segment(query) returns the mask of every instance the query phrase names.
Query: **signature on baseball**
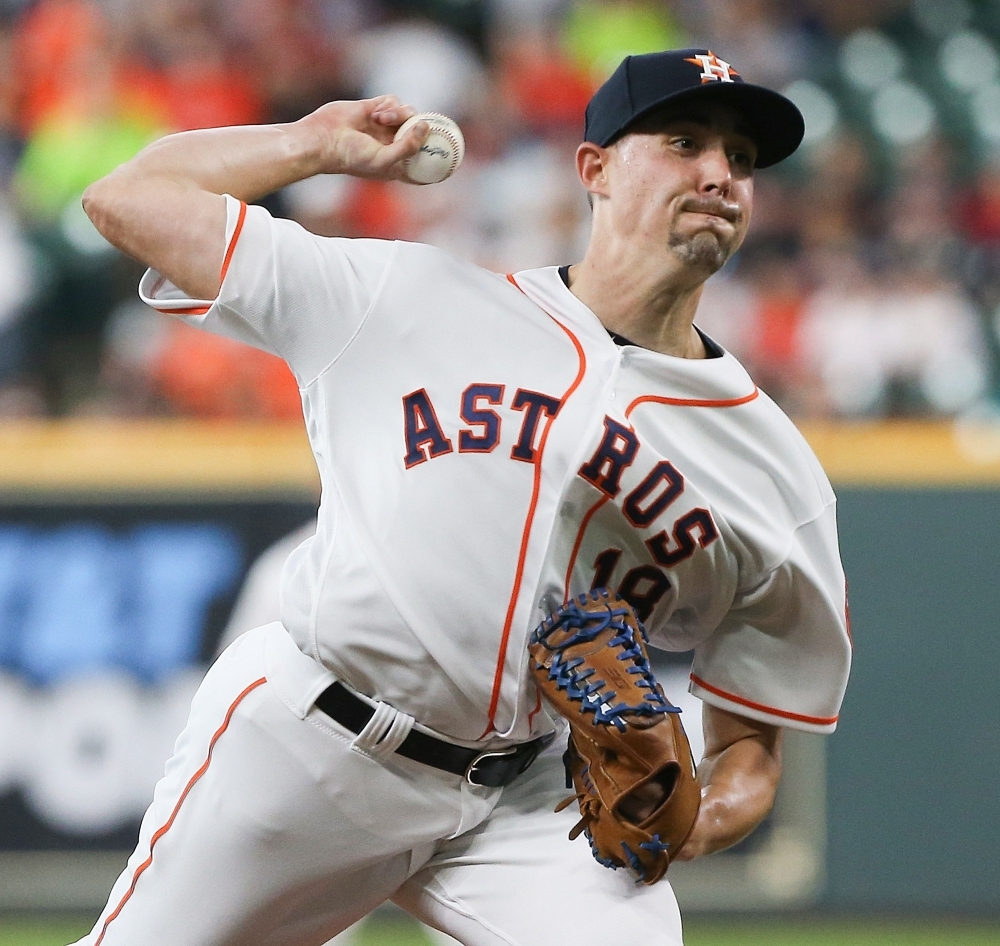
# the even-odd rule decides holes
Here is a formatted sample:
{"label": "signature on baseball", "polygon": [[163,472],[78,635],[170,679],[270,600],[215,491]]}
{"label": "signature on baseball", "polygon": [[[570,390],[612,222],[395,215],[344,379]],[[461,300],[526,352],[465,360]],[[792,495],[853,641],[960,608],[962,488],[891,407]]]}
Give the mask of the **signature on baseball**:
{"label": "signature on baseball", "polygon": [[406,160],[403,165],[406,178],[412,183],[423,184],[437,183],[450,177],[461,163],[465,152],[464,137],[458,125],[448,117],[434,111],[415,114],[401,125],[395,136],[396,140],[407,132],[417,121],[426,121],[430,127],[429,133],[419,152]]}

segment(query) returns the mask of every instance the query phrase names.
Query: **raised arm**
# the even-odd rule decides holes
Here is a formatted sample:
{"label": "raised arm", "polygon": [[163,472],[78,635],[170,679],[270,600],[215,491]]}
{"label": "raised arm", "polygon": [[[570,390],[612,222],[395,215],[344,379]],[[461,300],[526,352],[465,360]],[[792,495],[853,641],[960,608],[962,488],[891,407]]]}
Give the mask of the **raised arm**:
{"label": "raised arm", "polygon": [[703,710],[703,722],[706,743],[705,754],[698,770],[702,785],[702,804],[692,833],[678,855],[677,860],[688,860],[725,849],[747,836],[766,816],[771,809],[781,774],[781,758],[782,730],[776,726],[747,719],[706,703]]}
{"label": "raised arm", "polygon": [[220,274],[225,245],[226,214],[224,193],[248,202],[317,173],[341,173],[379,179],[402,179],[401,162],[418,151],[429,129],[421,121],[396,143],[392,142],[396,129],[415,112],[390,95],[373,99],[328,103],[299,121],[281,125],[231,127],[185,132],[162,138],[86,190],[82,202],[89,217],[107,241],[158,271],[193,298],[212,300],[220,290]]}

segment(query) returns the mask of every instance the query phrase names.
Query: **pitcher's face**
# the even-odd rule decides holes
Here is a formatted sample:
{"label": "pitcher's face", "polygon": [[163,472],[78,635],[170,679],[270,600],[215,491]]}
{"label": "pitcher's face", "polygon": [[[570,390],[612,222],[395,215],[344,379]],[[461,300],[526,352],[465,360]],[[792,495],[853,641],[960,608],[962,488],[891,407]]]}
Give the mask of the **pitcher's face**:
{"label": "pitcher's face", "polygon": [[614,212],[637,239],[648,241],[652,253],[665,248],[682,263],[707,276],[718,270],[742,243],[750,221],[753,197],[753,174],[756,148],[733,110],[713,102],[663,111],[643,120],[609,148],[608,193]]}

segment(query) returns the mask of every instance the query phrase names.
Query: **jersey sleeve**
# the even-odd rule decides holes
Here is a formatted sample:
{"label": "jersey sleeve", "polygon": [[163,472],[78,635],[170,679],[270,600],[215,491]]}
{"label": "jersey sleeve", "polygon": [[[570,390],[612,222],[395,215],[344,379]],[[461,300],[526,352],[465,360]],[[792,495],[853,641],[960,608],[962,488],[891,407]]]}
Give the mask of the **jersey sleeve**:
{"label": "jersey sleeve", "polygon": [[263,207],[248,205],[227,195],[227,232],[220,293],[215,300],[192,299],[154,270],[147,270],[140,283],[139,294],[143,301],[162,312],[181,317],[191,324],[283,357],[302,386],[308,384],[336,359],[359,330],[379,291],[397,244],[386,241],[318,237],[292,221],[273,218]]}
{"label": "jersey sleeve", "polygon": [[739,595],[716,631],[695,650],[690,691],[705,702],[758,721],[826,734],[835,729],[849,673],[851,653],[845,582],[838,549],[834,503],[828,504],[817,518],[795,529],[788,555],[758,586]]}

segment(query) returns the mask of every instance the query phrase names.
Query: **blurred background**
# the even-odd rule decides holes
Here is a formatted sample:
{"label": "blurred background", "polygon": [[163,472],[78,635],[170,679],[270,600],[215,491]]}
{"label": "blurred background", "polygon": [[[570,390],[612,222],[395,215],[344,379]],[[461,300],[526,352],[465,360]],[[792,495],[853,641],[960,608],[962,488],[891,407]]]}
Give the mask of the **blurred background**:
{"label": "blurred background", "polygon": [[[1000,0],[148,0],[0,0],[0,870],[0,945],[67,942],[89,927],[134,840],[139,819],[207,662],[227,637],[269,617],[289,532],[310,526],[318,492],[294,381],[281,361],[146,311],[135,295],[141,267],[109,247],[80,210],[82,189],[160,135],[189,128],[295,120],[326,100],[392,92],[420,109],[446,112],[461,123],[469,150],[458,174],[433,188],[319,176],[266,198],[268,209],[322,234],[430,241],[501,272],[579,260],[588,235],[589,209],[571,168],[587,99],[624,55],[680,46],[710,47],[749,80],[783,90],[806,114],[807,139],[795,158],[758,175],[755,220],[741,253],[707,285],[699,319],[799,424],[835,482],[850,590],[857,664],[837,734],[791,740],[784,791],[772,819],[737,851],[675,873],[693,944],[1000,943],[1000,717],[995,700],[1000,664]],[[388,910],[346,937],[357,943],[422,943],[427,935]],[[661,658],[661,671],[683,689],[684,657]]]}

